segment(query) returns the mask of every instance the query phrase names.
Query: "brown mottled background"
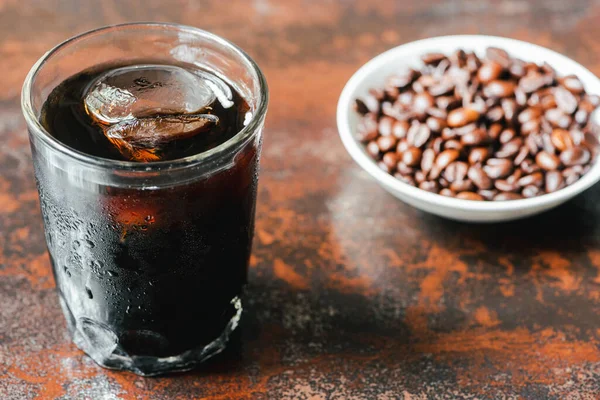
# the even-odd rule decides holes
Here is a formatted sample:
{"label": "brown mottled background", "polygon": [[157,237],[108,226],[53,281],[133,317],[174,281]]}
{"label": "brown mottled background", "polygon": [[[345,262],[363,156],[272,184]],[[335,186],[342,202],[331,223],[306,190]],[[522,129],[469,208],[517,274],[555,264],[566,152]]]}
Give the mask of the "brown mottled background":
{"label": "brown mottled background", "polygon": [[[0,399],[385,399],[470,398],[591,399],[600,397],[600,185],[552,212],[519,222],[491,226],[454,223],[418,212],[384,192],[351,161],[338,139],[334,115],[338,94],[352,73],[375,54],[407,41],[443,34],[481,33],[514,37],[549,47],[572,57],[600,75],[600,0],[343,1],[261,0],[244,1],[144,0],[117,1],[0,0]],[[265,138],[256,237],[241,341],[231,351],[196,372],[151,380],[99,368],[70,343],[60,311],[45,248],[24,123],[19,106],[19,91],[27,70],[47,49],[70,36],[101,25],[144,20],[179,22],[207,29],[236,42],[256,59],[267,75],[272,95]]]}

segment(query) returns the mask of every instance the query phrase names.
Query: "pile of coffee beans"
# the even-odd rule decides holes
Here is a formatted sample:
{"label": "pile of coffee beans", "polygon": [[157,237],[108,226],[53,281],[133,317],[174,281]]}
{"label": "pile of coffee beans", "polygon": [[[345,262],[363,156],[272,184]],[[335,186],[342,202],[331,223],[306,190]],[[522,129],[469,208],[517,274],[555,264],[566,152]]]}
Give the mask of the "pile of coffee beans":
{"label": "pile of coffee beans", "polygon": [[573,183],[589,170],[598,150],[598,132],[589,117],[600,103],[600,97],[587,94],[580,80],[575,75],[559,76],[549,64],[540,65],[510,57],[506,51],[498,48],[488,48],[483,59],[473,53],[459,50],[448,56],[440,53],[432,53],[422,56],[423,66],[419,70],[413,69],[388,77],[384,89],[372,88],[367,96],[356,100],[355,110],[362,115],[357,130],[357,137],[382,169],[406,183],[440,195],[472,200],[509,200],[533,197],[553,192]]}

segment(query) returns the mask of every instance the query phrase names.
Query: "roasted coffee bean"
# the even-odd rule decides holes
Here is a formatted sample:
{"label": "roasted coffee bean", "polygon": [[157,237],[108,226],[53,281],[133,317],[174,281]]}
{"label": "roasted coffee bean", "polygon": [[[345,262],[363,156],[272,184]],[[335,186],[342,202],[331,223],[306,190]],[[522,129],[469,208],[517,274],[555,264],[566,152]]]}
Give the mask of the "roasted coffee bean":
{"label": "roasted coffee bean", "polygon": [[421,162],[422,153],[421,149],[420,149],[416,147],[412,147],[402,153],[402,162],[409,166],[414,167],[420,164]]}
{"label": "roasted coffee bean", "polygon": [[552,67],[545,63],[541,65],[512,58],[503,49],[489,48],[483,61],[474,54],[458,50],[448,57],[438,52],[423,56],[424,66],[419,71],[410,69],[386,79],[383,89],[370,89],[367,95],[355,101],[354,108],[359,116],[355,137],[365,145],[366,150],[380,167],[404,182],[441,195],[482,200],[508,200],[533,197],[558,190],[579,180],[589,169],[600,148],[599,131],[591,117],[600,103],[600,96],[587,94],[579,78],[573,75],[560,77]]}
{"label": "roasted coffee bean", "polygon": [[553,154],[544,151],[540,151],[536,156],[535,160],[538,166],[542,169],[547,171],[551,171],[555,170],[559,167],[560,163],[560,159]]}
{"label": "roasted coffee bean", "polygon": [[519,151],[515,157],[513,161],[513,163],[515,166],[519,165],[526,159],[529,154],[529,150],[527,146],[523,146]]}
{"label": "roasted coffee bean", "polygon": [[486,84],[493,80],[498,79],[502,72],[504,68],[500,64],[494,61],[486,61],[481,67],[478,71],[477,76],[480,82]]}
{"label": "roasted coffee bean", "polygon": [[505,158],[514,157],[520,150],[523,145],[523,138],[517,137],[506,143],[495,153],[495,157],[500,158]]}
{"label": "roasted coffee bean", "polygon": [[564,179],[562,175],[559,171],[548,171],[545,176],[545,190],[548,194],[558,190],[562,188],[564,184]]}
{"label": "roasted coffee bean", "polygon": [[523,188],[521,192],[522,196],[526,198],[536,197],[537,196],[543,194],[543,193],[542,189],[536,186],[532,185],[528,185]]}
{"label": "roasted coffee bean", "polygon": [[392,171],[394,170],[387,165],[387,164],[382,161],[381,161],[376,165],[378,165],[380,169],[388,173],[394,172]]}
{"label": "roasted coffee bean", "polygon": [[406,137],[408,130],[410,127],[410,125],[408,121],[396,121],[393,123],[392,130],[392,135],[399,139],[402,139]]}
{"label": "roasted coffee bean", "polygon": [[484,198],[484,199],[489,201],[493,200],[493,197],[498,194],[498,191],[495,189],[488,189],[486,190],[479,190],[476,192]]}
{"label": "roasted coffee bean", "polygon": [[510,142],[516,135],[516,133],[514,129],[509,128],[504,130],[503,130],[499,136],[499,142],[503,144]]}
{"label": "roasted coffee bean", "polygon": [[383,153],[387,152],[396,147],[398,139],[393,136],[380,136],[377,140],[377,145],[378,145],[381,152]]}
{"label": "roasted coffee bean", "polygon": [[558,87],[555,92],[555,100],[558,107],[560,109],[566,114],[572,114],[577,110],[578,102],[576,98],[571,92],[564,88]]}
{"label": "roasted coffee bean", "polygon": [[484,86],[483,91],[484,96],[488,97],[497,98],[504,98],[509,97],[513,95],[516,87],[515,83],[511,81],[495,80],[490,82]]}
{"label": "roasted coffee bean", "polygon": [[476,189],[471,180],[469,179],[465,179],[467,180],[461,180],[451,183],[450,188],[452,191],[457,192],[465,192],[472,191]]}
{"label": "roasted coffee bean", "polygon": [[447,122],[448,126],[453,127],[461,127],[474,122],[478,120],[480,115],[475,109],[471,108],[459,108],[451,111],[448,115]]}
{"label": "roasted coffee bean", "polygon": [[416,171],[414,174],[414,178],[417,184],[419,184],[427,180],[427,175],[422,171]]}
{"label": "roasted coffee bean", "polygon": [[462,135],[460,139],[462,144],[470,146],[476,146],[481,144],[487,141],[488,137],[486,132],[483,128],[479,128],[471,132]]}
{"label": "roasted coffee bean", "polygon": [[455,197],[456,194],[451,189],[445,188],[439,192],[440,195],[448,197]]}
{"label": "roasted coffee bean", "polygon": [[408,166],[402,162],[398,162],[396,166],[396,170],[403,175],[411,175],[415,174],[415,178],[416,176],[416,172],[420,172],[419,171],[415,171],[415,169]]}
{"label": "roasted coffee bean", "polygon": [[507,180],[503,179],[499,179],[494,182],[494,187],[500,191],[503,192],[514,192],[519,191],[520,187],[517,182],[510,182]]}
{"label": "roasted coffee bean", "polygon": [[469,167],[468,163],[463,162],[459,161],[457,162],[453,162],[447,166],[444,172],[444,176],[446,180],[451,183],[457,181],[462,181],[466,177]]}
{"label": "roasted coffee bean", "polygon": [[374,158],[379,158],[380,154],[379,146],[378,145],[376,141],[371,141],[367,144],[366,148],[367,152]]}
{"label": "roasted coffee bean", "polygon": [[492,158],[487,160],[486,164],[483,169],[487,176],[492,179],[504,178],[508,176],[512,173],[513,169],[513,165],[511,160],[495,158]]}
{"label": "roasted coffee bean", "polygon": [[493,185],[493,181],[480,166],[474,165],[469,168],[468,173],[468,177],[478,189],[490,189]]}
{"label": "roasted coffee bean", "polygon": [[500,201],[515,200],[522,199],[521,195],[517,193],[507,192],[499,192],[493,199],[493,201]]}
{"label": "roasted coffee bean", "polygon": [[518,119],[519,123],[524,124],[530,121],[534,120],[538,120],[542,114],[542,110],[541,107],[537,107],[533,106],[535,107],[529,107],[524,110],[520,113],[519,112]]}
{"label": "roasted coffee bean", "polygon": [[396,152],[399,154],[401,154],[411,147],[406,139],[402,139],[400,140],[399,140],[397,145],[396,148]]}
{"label": "roasted coffee bean", "polygon": [[572,121],[571,117],[568,115],[566,115],[561,109],[555,108],[546,110],[544,116],[547,121],[554,127],[556,127],[564,129],[568,129]]}
{"label": "roasted coffee bean", "polygon": [[523,187],[524,186],[532,185],[541,187],[544,183],[544,177],[543,173],[539,172],[534,172],[533,174],[527,175],[523,177],[518,180],[518,184]]}
{"label": "roasted coffee bean", "polygon": [[551,136],[550,136],[552,143],[557,150],[563,151],[574,146],[574,144],[570,134],[567,130],[557,128],[553,130]]}
{"label": "roasted coffee bean", "polygon": [[461,192],[456,195],[456,198],[467,200],[479,201],[483,201],[484,199],[482,196],[474,192],[464,191],[466,192]]}
{"label": "roasted coffee bean", "polygon": [[398,157],[397,153],[391,151],[384,154],[382,160],[390,169],[395,169],[396,165],[398,161]]}
{"label": "roasted coffee bean", "polygon": [[419,188],[429,192],[436,193],[437,193],[439,189],[439,184],[435,181],[424,181],[419,184]]}
{"label": "roasted coffee bean", "polygon": [[474,164],[483,163],[488,158],[490,153],[488,148],[482,147],[476,147],[472,149],[471,150],[469,154],[468,159],[468,160],[470,164]]}
{"label": "roasted coffee bean", "polygon": [[589,163],[591,156],[590,151],[582,147],[573,147],[568,149],[560,153],[560,161],[566,166],[583,165]]}
{"label": "roasted coffee bean", "polygon": [[364,143],[369,142],[377,138],[378,134],[378,128],[377,117],[373,114],[366,114],[359,122],[357,125],[357,134],[356,136],[358,140]]}

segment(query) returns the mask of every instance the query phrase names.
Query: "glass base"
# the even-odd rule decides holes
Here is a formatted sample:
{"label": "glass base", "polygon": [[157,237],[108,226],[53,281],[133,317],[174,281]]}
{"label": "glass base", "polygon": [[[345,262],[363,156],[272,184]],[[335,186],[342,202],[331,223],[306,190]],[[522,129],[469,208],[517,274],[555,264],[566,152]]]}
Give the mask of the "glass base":
{"label": "glass base", "polygon": [[[153,376],[173,372],[191,370],[199,364],[221,352],[225,349],[231,334],[237,328],[243,310],[241,300],[237,296],[231,300],[234,315],[228,322],[221,335],[208,344],[188,350],[178,355],[166,357],[142,356],[132,356],[126,353],[120,345],[116,334],[110,329],[102,324],[85,317],[75,318],[60,296],[60,302],[67,318],[68,326],[75,344],[96,362],[100,366],[111,369],[129,371],[142,376]],[[158,334],[148,331],[138,332],[146,338],[161,338]]]}

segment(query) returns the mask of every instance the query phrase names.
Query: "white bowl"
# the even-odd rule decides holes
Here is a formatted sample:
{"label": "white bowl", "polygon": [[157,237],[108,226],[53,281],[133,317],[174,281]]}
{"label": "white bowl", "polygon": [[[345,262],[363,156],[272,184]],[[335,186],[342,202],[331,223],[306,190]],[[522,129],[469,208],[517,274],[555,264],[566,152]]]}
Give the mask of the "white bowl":
{"label": "white bowl", "polygon": [[[410,67],[416,68],[422,65],[420,56],[429,52],[440,52],[449,54],[460,48],[483,56],[486,48],[491,46],[506,49],[511,56],[525,60],[540,63],[546,62],[554,68],[559,75],[575,74],[579,77],[588,93],[600,94],[600,79],[578,63],[551,50],[530,43],[505,38],[480,35],[459,35],[431,38],[412,42],[392,49],[372,59],[357,71],[347,83],[339,99],[337,111],[337,124],[342,141],[352,158],[386,190],[401,200],[421,210],[454,220],[480,222],[508,221],[533,215],[555,207],[567,201],[596,183],[600,178],[600,163],[596,162],[588,173],[575,183],[553,193],[532,198],[506,201],[471,201],[442,196],[409,185],[381,170],[366,152],[363,145],[354,138],[359,117],[352,107],[355,99],[366,95],[369,89],[383,87],[387,76]],[[595,112],[594,117],[598,117],[599,113]]]}

